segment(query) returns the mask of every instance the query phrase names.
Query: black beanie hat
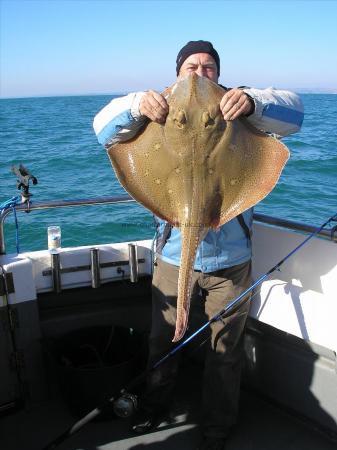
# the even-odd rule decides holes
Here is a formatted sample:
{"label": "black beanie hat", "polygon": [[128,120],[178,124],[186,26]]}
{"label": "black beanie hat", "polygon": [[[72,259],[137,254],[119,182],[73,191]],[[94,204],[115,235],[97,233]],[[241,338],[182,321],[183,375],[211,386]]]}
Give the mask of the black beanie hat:
{"label": "black beanie hat", "polygon": [[200,40],[198,41],[189,41],[179,52],[177,56],[176,63],[176,72],[178,76],[181,67],[185,60],[191,55],[197,53],[207,53],[211,55],[214,59],[216,63],[217,67],[218,75],[220,75],[220,59],[218,54],[211,43],[207,41]]}

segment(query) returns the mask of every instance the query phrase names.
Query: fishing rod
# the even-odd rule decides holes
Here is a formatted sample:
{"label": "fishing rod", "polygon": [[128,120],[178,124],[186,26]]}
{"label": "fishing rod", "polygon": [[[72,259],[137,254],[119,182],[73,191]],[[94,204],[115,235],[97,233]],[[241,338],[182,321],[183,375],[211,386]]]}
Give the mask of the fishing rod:
{"label": "fishing rod", "polygon": [[[68,438],[77,432],[83,427],[104,411],[113,409],[114,413],[119,417],[125,418],[131,416],[138,407],[136,395],[128,392],[146,379],[147,375],[156,369],[163,363],[179,351],[204,330],[213,323],[226,317],[235,307],[248,301],[252,297],[246,296],[277,270],[309,241],[320,233],[326,226],[332,222],[337,222],[337,213],[332,216],[313,232],[307,236],[304,240],[275,265],[262,275],[249,287],[227,305],[182,342],[176,346],[161,358],[151,367],[146,370],[134,379],[124,388],[119,391],[116,396],[113,396],[106,400],[99,406],[94,409],[46,446],[42,450],[52,450],[56,448]],[[337,230],[337,224],[331,230],[331,238]]]}

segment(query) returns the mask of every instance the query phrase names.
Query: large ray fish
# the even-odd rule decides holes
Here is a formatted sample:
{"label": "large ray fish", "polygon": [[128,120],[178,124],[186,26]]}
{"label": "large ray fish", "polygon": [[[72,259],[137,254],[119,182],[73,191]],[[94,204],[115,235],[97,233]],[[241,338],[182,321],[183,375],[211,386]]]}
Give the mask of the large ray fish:
{"label": "large ray fish", "polygon": [[243,117],[230,122],[224,120],[219,107],[220,101],[226,90],[206,78],[192,74],[174,85],[165,92],[169,106],[169,112],[165,124],[149,122],[138,136],[124,143],[120,143],[109,148],[108,153],[113,166],[119,180],[132,197],[156,215],[180,229],[182,238],[181,260],[178,281],[177,316],[173,342],[180,340],[187,329],[192,275],[197,248],[209,229],[216,229],[263,199],[274,187],[289,156],[288,149],[278,140],[256,129]]}

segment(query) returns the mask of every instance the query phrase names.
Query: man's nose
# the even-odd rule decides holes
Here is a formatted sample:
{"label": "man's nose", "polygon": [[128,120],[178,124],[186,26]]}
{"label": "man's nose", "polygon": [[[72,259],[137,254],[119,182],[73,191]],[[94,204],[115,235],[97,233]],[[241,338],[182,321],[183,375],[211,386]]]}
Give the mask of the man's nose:
{"label": "man's nose", "polygon": [[205,68],[201,65],[200,64],[195,72],[198,76],[203,77],[205,76],[206,72]]}

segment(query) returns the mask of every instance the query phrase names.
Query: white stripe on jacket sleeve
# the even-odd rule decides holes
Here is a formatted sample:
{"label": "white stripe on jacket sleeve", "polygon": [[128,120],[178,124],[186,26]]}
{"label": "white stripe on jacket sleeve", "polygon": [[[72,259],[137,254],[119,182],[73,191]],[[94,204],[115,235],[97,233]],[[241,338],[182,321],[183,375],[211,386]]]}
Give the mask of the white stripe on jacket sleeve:
{"label": "white stripe on jacket sleeve", "polygon": [[109,146],[118,142],[125,141],[135,136],[146,120],[139,112],[139,104],[144,92],[138,92],[136,93],[132,93],[126,96],[114,99],[99,112],[94,118],[93,127],[99,143],[105,146]]}
{"label": "white stripe on jacket sleeve", "polygon": [[252,97],[255,103],[255,112],[247,118],[252,125],[261,130],[282,136],[286,136],[300,130],[304,116],[304,108],[300,97],[295,93],[285,90],[277,90],[272,88],[268,88],[263,90],[251,88],[247,88],[243,90]]}

